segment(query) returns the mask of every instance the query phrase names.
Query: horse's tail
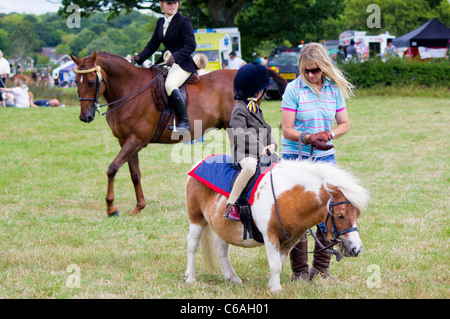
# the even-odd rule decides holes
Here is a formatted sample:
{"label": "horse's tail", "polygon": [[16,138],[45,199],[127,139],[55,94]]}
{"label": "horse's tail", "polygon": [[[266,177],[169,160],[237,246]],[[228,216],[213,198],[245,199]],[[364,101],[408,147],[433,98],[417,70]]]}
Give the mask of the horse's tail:
{"label": "horse's tail", "polygon": [[201,248],[204,261],[209,270],[213,271],[215,269],[220,267],[219,257],[216,249],[214,244],[215,240],[215,234],[210,225],[208,224],[204,230],[201,239]]}
{"label": "horse's tail", "polygon": [[267,68],[268,71],[271,78],[273,79],[277,86],[280,96],[282,96],[288,83],[287,80],[286,80],[282,77],[274,70],[270,68]]}

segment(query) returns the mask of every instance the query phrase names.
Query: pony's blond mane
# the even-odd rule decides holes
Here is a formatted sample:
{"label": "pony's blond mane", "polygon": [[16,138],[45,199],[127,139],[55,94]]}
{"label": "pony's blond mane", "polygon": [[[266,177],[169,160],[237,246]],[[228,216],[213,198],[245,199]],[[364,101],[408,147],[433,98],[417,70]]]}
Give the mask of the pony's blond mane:
{"label": "pony's blond mane", "polygon": [[353,175],[336,166],[321,162],[302,161],[282,160],[278,168],[288,171],[294,179],[297,174],[299,176],[303,173],[307,172],[314,175],[320,179],[326,191],[331,192],[330,185],[337,187],[350,202],[356,207],[362,211],[366,208],[370,197],[368,192]]}

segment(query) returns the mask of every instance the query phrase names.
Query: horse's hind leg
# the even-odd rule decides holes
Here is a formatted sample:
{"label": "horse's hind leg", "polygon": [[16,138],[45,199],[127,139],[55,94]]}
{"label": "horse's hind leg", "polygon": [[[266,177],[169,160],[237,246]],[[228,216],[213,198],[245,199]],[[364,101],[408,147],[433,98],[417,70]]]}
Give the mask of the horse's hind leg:
{"label": "horse's hind leg", "polygon": [[201,237],[203,232],[205,228],[205,225],[199,225],[190,223],[189,233],[187,239],[188,246],[187,249],[188,254],[187,263],[187,268],[185,273],[185,277],[186,283],[192,283],[196,282],[195,275],[195,265],[194,267],[195,259],[195,255],[198,249],[200,242]]}
{"label": "horse's hind leg", "polygon": [[130,215],[137,215],[144,207],[145,209],[146,204],[140,180],[141,180],[141,175],[139,165],[139,160],[138,153],[137,153],[131,157],[128,161],[129,168],[131,177],[135,190],[136,198],[136,202],[137,200],[136,206],[130,213]]}
{"label": "horse's hind leg", "polygon": [[226,280],[230,280],[237,283],[242,283],[241,279],[237,276],[229,260],[229,244],[224,241],[219,237],[217,237],[215,245],[216,245],[217,252],[218,252],[221,264],[223,273]]}

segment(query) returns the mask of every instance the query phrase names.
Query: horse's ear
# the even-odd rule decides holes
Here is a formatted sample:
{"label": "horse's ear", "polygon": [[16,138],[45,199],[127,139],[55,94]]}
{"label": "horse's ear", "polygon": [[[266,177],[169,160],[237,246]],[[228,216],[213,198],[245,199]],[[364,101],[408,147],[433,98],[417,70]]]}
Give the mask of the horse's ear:
{"label": "horse's ear", "polygon": [[78,65],[80,61],[81,60],[72,54],[70,54],[71,59]]}
{"label": "horse's ear", "polygon": [[95,63],[97,55],[96,57],[96,50],[94,50],[92,56],[91,57],[92,63]]}

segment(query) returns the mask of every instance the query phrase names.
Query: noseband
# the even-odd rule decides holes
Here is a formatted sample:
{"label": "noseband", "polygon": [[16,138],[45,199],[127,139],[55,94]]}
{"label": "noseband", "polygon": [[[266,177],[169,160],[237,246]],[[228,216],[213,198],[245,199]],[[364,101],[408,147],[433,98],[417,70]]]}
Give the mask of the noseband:
{"label": "noseband", "polygon": [[96,108],[99,113],[99,106],[98,95],[100,87],[100,81],[103,81],[106,86],[106,82],[103,77],[101,73],[101,68],[99,65],[95,65],[93,68],[85,70],[78,70],[78,67],[75,67],[73,70],[74,73],[81,74],[85,74],[93,72],[96,72],[96,92],[94,98],[79,97],[79,101],[93,101],[95,104]]}

